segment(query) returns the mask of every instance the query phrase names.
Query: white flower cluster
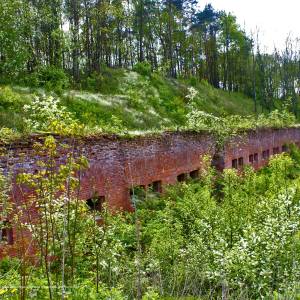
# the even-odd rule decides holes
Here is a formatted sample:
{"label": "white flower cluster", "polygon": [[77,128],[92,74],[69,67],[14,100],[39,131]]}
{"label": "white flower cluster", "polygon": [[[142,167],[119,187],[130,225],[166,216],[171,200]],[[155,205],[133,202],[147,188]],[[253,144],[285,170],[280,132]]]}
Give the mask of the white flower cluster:
{"label": "white flower cluster", "polygon": [[51,96],[47,97],[46,96],[38,97],[36,96],[29,105],[24,105],[23,109],[28,116],[25,121],[27,128],[31,131],[48,131],[50,126],[51,126],[52,122],[56,121],[71,122],[72,118],[71,114],[67,111],[65,107],[61,105],[59,100]]}
{"label": "white flower cluster", "polygon": [[188,113],[187,118],[187,126],[189,129],[200,130],[208,130],[213,129],[217,126],[214,124],[219,123],[220,119],[217,117],[211,114],[198,110],[193,110]]}
{"label": "white flower cluster", "polygon": [[184,97],[190,101],[188,102],[191,102],[198,96],[199,92],[199,91],[194,88],[194,87],[189,87],[188,90],[188,92],[186,96]]}

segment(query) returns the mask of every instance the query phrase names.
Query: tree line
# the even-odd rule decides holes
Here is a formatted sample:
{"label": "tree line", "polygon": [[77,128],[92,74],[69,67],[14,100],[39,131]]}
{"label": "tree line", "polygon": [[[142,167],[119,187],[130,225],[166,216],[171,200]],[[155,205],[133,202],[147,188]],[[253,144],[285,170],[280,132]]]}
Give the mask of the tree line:
{"label": "tree line", "polygon": [[203,9],[198,8],[196,0],[3,0],[0,4],[0,65],[1,81],[13,80],[49,67],[63,70],[72,77],[72,82],[76,84],[95,73],[101,73],[104,68],[132,68],[138,64],[146,64],[154,71],[159,71],[168,76],[176,78],[189,78],[194,77],[200,80],[205,80],[215,87],[230,91],[242,92],[254,99],[255,103],[262,105],[266,110],[272,110],[276,104],[276,99],[282,99],[291,101],[291,108],[297,115],[297,102],[299,97],[300,67],[300,51],[298,42],[287,38],[285,50],[274,49],[272,54],[262,51],[256,38],[249,36],[243,28],[238,24],[235,16],[224,11],[218,11],[209,4]]}

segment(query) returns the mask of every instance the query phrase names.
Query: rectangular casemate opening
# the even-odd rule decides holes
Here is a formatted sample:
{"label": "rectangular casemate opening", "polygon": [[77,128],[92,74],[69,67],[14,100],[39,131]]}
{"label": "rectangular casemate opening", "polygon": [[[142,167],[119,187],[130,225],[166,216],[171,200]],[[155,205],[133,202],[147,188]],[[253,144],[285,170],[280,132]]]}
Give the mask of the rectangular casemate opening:
{"label": "rectangular casemate opening", "polygon": [[154,181],[153,183],[149,185],[149,189],[153,192],[158,193],[162,193],[162,181]]}
{"label": "rectangular casemate opening", "polygon": [[269,150],[264,150],[262,153],[262,157],[264,160],[268,159],[270,155]]}
{"label": "rectangular casemate opening", "polygon": [[254,162],[254,155],[252,154],[250,155],[249,156],[249,163],[253,164]]}
{"label": "rectangular casemate opening", "polygon": [[9,244],[7,245],[12,245],[13,243],[13,230],[9,221],[4,221],[1,229],[0,230],[0,242],[3,242]]}
{"label": "rectangular casemate opening", "polygon": [[243,166],[244,163],[243,158],[244,157],[240,157],[238,160],[238,166],[241,166],[239,167]]}
{"label": "rectangular casemate opening", "polygon": [[280,151],[279,147],[274,147],[273,150],[273,154],[275,155],[280,153]]}
{"label": "rectangular casemate opening", "polygon": [[146,186],[142,185],[138,186],[136,186],[130,189],[130,196],[132,200],[134,196],[136,198],[137,198],[141,200],[145,199],[146,195]]}
{"label": "rectangular casemate opening", "polygon": [[187,175],[184,173],[181,174],[177,176],[177,181],[179,182],[183,182],[187,180]]}
{"label": "rectangular casemate opening", "polygon": [[237,169],[238,167],[238,160],[237,159],[233,159],[232,162],[232,168],[233,168]]}
{"label": "rectangular casemate opening", "polygon": [[199,169],[195,170],[190,172],[190,176],[192,179],[196,179],[199,178]]}

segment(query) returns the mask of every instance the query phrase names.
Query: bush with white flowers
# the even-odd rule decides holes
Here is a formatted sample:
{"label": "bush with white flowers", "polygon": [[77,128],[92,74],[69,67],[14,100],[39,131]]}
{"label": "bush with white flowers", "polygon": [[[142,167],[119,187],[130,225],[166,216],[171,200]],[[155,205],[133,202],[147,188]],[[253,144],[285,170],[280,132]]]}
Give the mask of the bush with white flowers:
{"label": "bush with white flowers", "polygon": [[32,103],[24,105],[24,110],[27,116],[25,121],[27,128],[29,132],[44,131],[49,131],[56,132],[58,127],[65,127],[71,125],[75,122],[72,114],[67,111],[66,107],[62,106],[59,99],[52,96],[43,96],[39,97],[37,96],[33,98]]}

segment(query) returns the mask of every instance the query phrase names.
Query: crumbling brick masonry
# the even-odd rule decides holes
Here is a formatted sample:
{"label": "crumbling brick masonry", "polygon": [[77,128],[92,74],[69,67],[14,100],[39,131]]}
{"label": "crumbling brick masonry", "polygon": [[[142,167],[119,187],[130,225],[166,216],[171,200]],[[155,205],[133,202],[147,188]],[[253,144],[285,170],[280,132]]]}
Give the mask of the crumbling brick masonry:
{"label": "crumbling brick masonry", "polygon": [[[184,132],[167,132],[160,135],[149,135],[131,138],[123,138],[115,136],[104,136],[76,139],[57,137],[59,145],[59,155],[56,160],[58,164],[65,163],[67,152],[63,145],[72,145],[75,155],[83,154],[89,161],[90,166],[82,175],[80,193],[80,198],[90,204],[90,200],[96,193],[101,201],[105,201],[110,209],[114,211],[123,210],[133,211],[131,200],[132,192],[135,187],[140,187],[144,189],[152,188],[155,192],[162,192],[165,186],[174,184],[179,181],[183,181],[190,177],[195,179],[201,171],[201,165],[204,155],[210,155],[213,159],[213,164],[220,170],[227,168],[235,168],[239,169],[248,163],[257,169],[265,165],[271,155],[280,153],[287,150],[286,145],[293,143],[300,145],[300,128],[289,128],[285,129],[262,129],[250,131],[229,141],[221,150],[217,145],[213,137],[206,133]],[[8,153],[0,157],[0,164],[5,174],[11,169],[14,177],[20,172],[34,172],[38,168],[37,161],[43,158],[38,156],[33,148],[34,143],[43,141],[45,136],[33,136],[27,140],[17,142],[5,146]],[[17,185],[13,183],[12,200],[16,204],[24,201],[23,195]],[[15,232],[14,230],[2,230],[0,237],[5,238],[8,244],[13,244]]]}

